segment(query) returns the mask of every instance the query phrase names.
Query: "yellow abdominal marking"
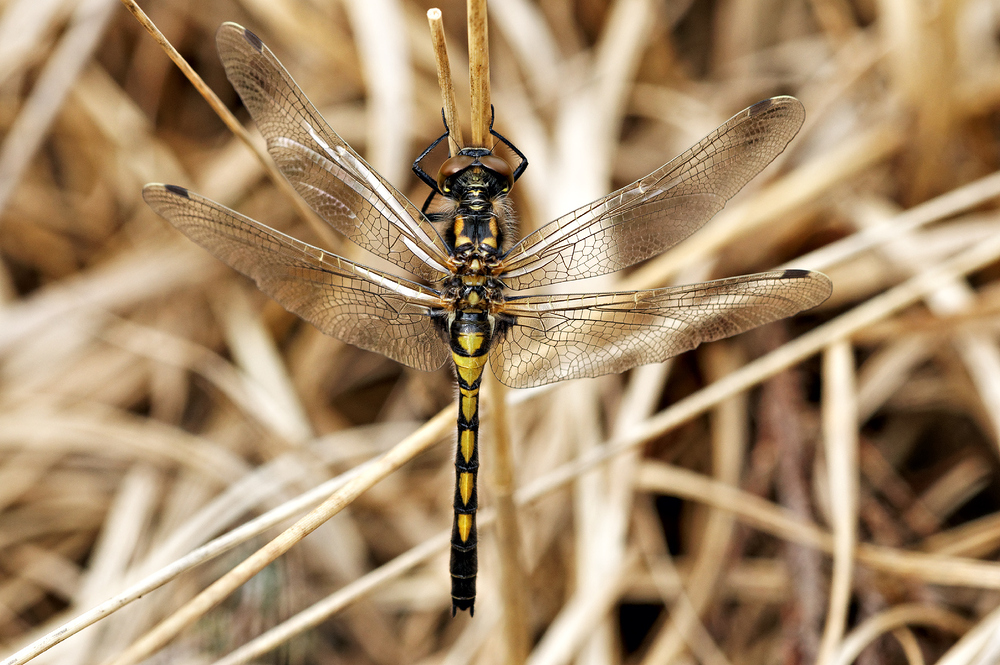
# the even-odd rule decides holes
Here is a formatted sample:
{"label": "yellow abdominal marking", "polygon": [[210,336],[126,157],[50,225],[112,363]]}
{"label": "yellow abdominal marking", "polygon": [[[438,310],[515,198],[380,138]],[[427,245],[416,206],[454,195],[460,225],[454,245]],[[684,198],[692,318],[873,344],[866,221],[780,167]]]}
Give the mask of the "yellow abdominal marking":
{"label": "yellow abdominal marking", "polygon": [[470,430],[466,430],[462,432],[460,440],[460,446],[461,452],[466,463],[469,462],[474,451],[476,441],[475,434]]}
{"label": "yellow abdominal marking", "polygon": [[453,352],[453,359],[456,365],[460,368],[482,369],[488,361],[488,355],[476,356],[463,356]]}
{"label": "yellow abdominal marking", "polygon": [[[463,504],[468,505],[471,495],[474,483],[472,473],[462,473],[460,476],[459,483],[460,493],[462,498]],[[463,536],[463,540],[465,540],[465,536]]]}
{"label": "yellow abdominal marking", "polygon": [[467,393],[462,389],[461,404],[462,413],[467,423],[470,422],[477,408],[478,398],[478,389]]}
{"label": "yellow abdominal marking", "polygon": [[459,376],[466,385],[471,385],[481,377],[483,370],[482,366],[474,367],[464,367],[460,365],[457,368],[457,372]]}
{"label": "yellow abdominal marking", "polygon": [[471,333],[458,336],[458,342],[462,349],[471,355],[475,353],[481,346],[484,340],[484,335],[481,333]]}
{"label": "yellow abdominal marking", "polygon": [[467,514],[461,514],[457,516],[457,522],[459,530],[459,534],[462,541],[466,542],[470,534],[472,522],[472,516]]}

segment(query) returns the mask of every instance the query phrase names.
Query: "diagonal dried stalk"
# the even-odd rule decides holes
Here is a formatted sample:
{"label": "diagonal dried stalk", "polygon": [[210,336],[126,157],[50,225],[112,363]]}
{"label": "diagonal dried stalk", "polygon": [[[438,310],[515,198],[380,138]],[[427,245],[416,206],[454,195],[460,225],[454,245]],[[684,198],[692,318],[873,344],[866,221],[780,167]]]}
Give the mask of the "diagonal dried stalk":
{"label": "diagonal dried stalk", "polygon": [[416,433],[385,454],[280,535],[231,570],[111,661],[115,665],[129,665],[137,663],[155,653],[180,632],[221,602],[236,589],[298,543],[313,531],[342,510],[361,494],[438,441],[440,437],[440,430],[449,420],[450,413],[443,412],[429,421]]}
{"label": "diagonal dried stalk", "polygon": [[154,39],[196,89],[226,126],[255,156],[273,181],[285,194],[300,214],[311,226],[314,232],[334,247],[338,244],[337,238],[331,233],[329,228],[295,191],[277,169],[269,156],[264,153],[252,139],[245,127],[241,124],[216,95],[162,34],[134,0],[121,0],[121,2]]}
{"label": "diagonal dried stalk", "polygon": [[438,85],[441,90],[442,106],[444,118],[448,128],[449,136],[449,154],[454,157],[464,146],[464,140],[462,134],[462,128],[458,113],[456,98],[448,55],[441,11],[435,8],[428,10],[427,14],[438,79]]}

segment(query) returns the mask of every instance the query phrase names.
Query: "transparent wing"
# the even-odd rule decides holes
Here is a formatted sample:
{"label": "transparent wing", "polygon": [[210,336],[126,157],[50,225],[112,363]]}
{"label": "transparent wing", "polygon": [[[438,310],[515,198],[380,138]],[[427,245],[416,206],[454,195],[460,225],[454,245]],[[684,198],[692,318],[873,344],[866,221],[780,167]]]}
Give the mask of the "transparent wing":
{"label": "transparent wing", "polygon": [[673,246],[701,227],[724,206],[727,201],[776,157],[799,130],[804,119],[804,109],[796,98],[784,96],[762,101],[737,114],[692,148],[644,178],[550,223],[521,240],[504,258],[501,265],[501,278],[510,289],[523,289],[600,275],[619,270],[656,255]]}
{"label": "transparent wing", "polygon": [[440,295],[432,289],[359,265],[283,234],[210,200],[173,185],[149,184],[143,188],[143,197],[152,209],[218,258],[255,281],[258,287],[288,309],[314,325],[325,333],[362,348],[380,353],[396,361],[421,370],[436,370],[450,358],[446,337],[434,319],[436,310],[441,307]]}
{"label": "transparent wing", "polygon": [[268,150],[282,173],[315,211],[338,231],[360,246],[429,281],[437,281],[449,273],[447,266],[448,249],[434,228],[410,202],[375,171],[345,142],[333,131],[273,54],[254,33],[235,23],[224,23],[217,32],[217,47],[228,77],[240,96],[267,142]]}
{"label": "transparent wing", "polygon": [[562,380],[621,372],[643,364],[659,362],[706,342],[730,336],[818,305],[831,295],[831,281],[821,273],[799,270],[785,270],[738,277],[699,284],[642,291],[587,295],[529,296],[508,299],[503,311],[514,319],[509,327],[495,340],[490,359],[494,371],[502,383],[519,389]]}

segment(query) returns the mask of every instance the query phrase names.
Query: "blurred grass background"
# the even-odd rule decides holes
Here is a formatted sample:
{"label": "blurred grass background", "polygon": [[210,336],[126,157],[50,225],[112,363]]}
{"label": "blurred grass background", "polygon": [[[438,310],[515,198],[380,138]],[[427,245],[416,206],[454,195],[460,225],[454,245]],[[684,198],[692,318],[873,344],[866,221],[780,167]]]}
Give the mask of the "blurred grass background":
{"label": "blurred grass background", "polygon": [[[823,270],[834,280],[834,297],[819,309],[654,367],[507,395],[517,484],[556,488],[519,511],[531,663],[926,663],[990,663],[1000,658],[1000,487],[997,462],[1000,449],[1000,217],[1000,3],[995,0],[508,0],[490,5],[495,124],[531,161],[514,194],[523,232],[650,172],[753,101],[793,93],[807,107],[807,123],[786,152],[695,238],[627,275],[572,285],[576,290],[697,281],[786,265]],[[320,243],[246,148],[234,139],[136,21],[114,0],[7,0],[0,4],[0,633],[3,655],[13,652],[214,538],[395,445],[441,409],[454,410],[451,373],[423,374],[320,335],[171,229],[142,203],[141,185],[156,180],[186,186],[305,240]],[[453,424],[435,446],[375,487],[172,642],[150,662],[369,663],[514,663],[499,585],[497,545],[489,527],[481,535],[480,589],[475,618],[451,618],[446,549],[434,544],[451,520]],[[406,0],[163,0],[143,6],[167,37],[242,120],[249,121],[215,56],[214,31],[226,19],[247,25],[269,45],[337,131],[418,205],[427,191],[409,172],[410,161],[441,132],[440,103],[423,2]],[[103,664],[277,532],[274,526],[171,581],[32,661]],[[464,4],[444,1],[442,7],[463,120],[468,123]],[[641,445],[557,488],[551,470],[626,439]],[[319,601],[331,604],[310,627],[253,652],[233,651]],[[745,379],[750,391],[704,389],[759,357],[786,359]],[[482,504],[491,508],[489,429],[484,428]],[[417,547],[428,548],[414,565],[381,568]]]}

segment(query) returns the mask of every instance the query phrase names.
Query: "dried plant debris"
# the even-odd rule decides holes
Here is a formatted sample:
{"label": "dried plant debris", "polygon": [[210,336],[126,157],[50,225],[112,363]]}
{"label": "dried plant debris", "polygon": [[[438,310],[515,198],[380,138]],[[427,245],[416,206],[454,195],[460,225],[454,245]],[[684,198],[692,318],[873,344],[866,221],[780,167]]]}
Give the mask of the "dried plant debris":
{"label": "dried plant debris", "polygon": [[[451,371],[421,372],[326,336],[284,309],[156,216],[140,198],[146,182],[173,182],[325,250],[393,274],[303,209],[215,113],[130,13],[112,0],[7,2],[0,24],[0,656],[13,663],[127,664],[148,653],[152,662],[419,663],[617,663],[988,663],[1000,655],[1000,286],[1000,13],[990,0],[938,4],[905,0],[729,0],[503,3],[490,5],[490,66],[496,129],[531,160],[512,196],[522,235],[664,165],[741,109],[776,95],[794,95],[806,109],[805,124],[786,150],[699,232],[659,257],[568,292],[650,289],[773,270],[822,270],[834,284],[827,303],[779,323],[621,374],[500,393],[488,384],[483,399],[479,585],[475,617],[451,618],[448,570],[457,394]],[[418,208],[429,192],[409,165],[441,132],[441,98],[424,3],[184,2],[144,3],[150,19],[261,148],[263,142],[220,65],[213,35],[224,20],[246,25],[271,48],[336,132]],[[335,516],[243,584],[239,567],[293,522],[333,494]],[[463,128],[469,137],[465,3],[440,4]],[[512,453],[509,479],[492,476],[495,406],[503,398]],[[230,585],[203,608],[188,603],[220,578]],[[444,142],[423,166],[433,175],[448,155]],[[503,589],[513,564],[522,594]]]}

